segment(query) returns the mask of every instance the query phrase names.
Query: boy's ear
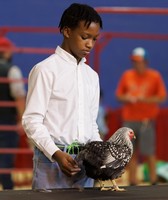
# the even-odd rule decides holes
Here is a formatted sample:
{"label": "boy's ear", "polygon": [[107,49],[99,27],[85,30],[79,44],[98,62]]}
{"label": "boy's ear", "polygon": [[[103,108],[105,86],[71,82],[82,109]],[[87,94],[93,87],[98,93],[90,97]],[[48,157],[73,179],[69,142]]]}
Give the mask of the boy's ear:
{"label": "boy's ear", "polygon": [[69,27],[64,27],[62,30],[62,35],[63,33],[64,37],[69,38],[71,30]]}

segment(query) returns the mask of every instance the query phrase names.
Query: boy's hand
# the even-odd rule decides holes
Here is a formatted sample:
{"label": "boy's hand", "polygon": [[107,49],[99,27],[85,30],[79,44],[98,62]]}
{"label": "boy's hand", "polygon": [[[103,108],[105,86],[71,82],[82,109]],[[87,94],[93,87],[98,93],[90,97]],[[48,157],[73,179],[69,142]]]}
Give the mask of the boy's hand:
{"label": "boy's hand", "polygon": [[53,159],[56,160],[59,165],[59,166],[63,173],[70,177],[76,174],[81,170],[78,166],[77,164],[70,155],[66,153],[59,150],[57,151],[53,154]]}

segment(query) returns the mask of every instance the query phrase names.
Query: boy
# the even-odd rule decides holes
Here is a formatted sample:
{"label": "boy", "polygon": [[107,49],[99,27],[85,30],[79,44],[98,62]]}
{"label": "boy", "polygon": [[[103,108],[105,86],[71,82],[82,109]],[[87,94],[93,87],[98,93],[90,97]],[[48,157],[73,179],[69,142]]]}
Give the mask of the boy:
{"label": "boy", "polygon": [[74,3],[65,10],[60,21],[59,27],[63,37],[62,45],[57,47],[55,53],[43,61],[37,64],[30,72],[28,86],[29,86],[25,111],[22,118],[23,126],[28,137],[32,140],[35,145],[34,160],[33,189],[43,189],[66,188],[75,187],[75,184],[82,187],[93,187],[93,180],[85,177],[80,180],[74,180],[73,177],[81,170],[73,159],[82,145],[94,140],[101,140],[98,131],[96,121],[99,104],[99,79],[97,74],[89,66],[85,64],[86,59],[84,57],[88,55],[93,47],[100,33],[99,32],[102,27],[102,20],[96,11],[91,6]]}

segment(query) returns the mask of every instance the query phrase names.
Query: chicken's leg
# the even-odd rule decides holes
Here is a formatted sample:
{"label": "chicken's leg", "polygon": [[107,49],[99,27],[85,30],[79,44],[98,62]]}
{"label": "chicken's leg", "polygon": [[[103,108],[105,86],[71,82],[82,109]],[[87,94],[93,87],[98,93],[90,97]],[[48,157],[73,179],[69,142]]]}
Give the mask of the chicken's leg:
{"label": "chicken's leg", "polygon": [[100,185],[100,190],[103,191],[111,190],[113,188],[105,188],[103,182],[104,181],[99,180],[98,181]]}
{"label": "chicken's leg", "polygon": [[119,188],[115,181],[116,180],[111,180],[112,184],[113,184],[113,188],[112,191],[127,191],[123,188]]}

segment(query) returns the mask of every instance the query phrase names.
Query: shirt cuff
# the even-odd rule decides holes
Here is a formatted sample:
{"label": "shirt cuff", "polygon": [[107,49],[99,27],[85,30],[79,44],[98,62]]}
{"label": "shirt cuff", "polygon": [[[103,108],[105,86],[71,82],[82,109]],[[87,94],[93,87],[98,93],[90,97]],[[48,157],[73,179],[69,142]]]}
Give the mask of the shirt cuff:
{"label": "shirt cuff", "polygon": [[44,154],[48,157],[51,162],[55,162],[55,161],[52,157],[55,152],[59,150],[61,150],[53,143],[52,143],[47,147],[47,151],[45,148],[43,151]]}

